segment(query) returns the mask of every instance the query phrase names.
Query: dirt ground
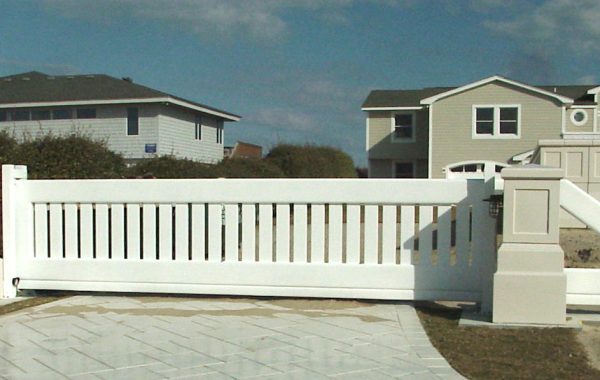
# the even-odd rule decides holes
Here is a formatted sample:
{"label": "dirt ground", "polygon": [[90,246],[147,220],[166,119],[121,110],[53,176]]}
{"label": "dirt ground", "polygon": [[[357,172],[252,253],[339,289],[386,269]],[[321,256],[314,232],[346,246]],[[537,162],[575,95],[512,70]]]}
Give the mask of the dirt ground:
{"label": "dirt ground", "polygon": [[576,268],[600,268],[600,234],[592,230],[586,229],[561,229],[560,236],[560,244],[565,254],[565,267]]}

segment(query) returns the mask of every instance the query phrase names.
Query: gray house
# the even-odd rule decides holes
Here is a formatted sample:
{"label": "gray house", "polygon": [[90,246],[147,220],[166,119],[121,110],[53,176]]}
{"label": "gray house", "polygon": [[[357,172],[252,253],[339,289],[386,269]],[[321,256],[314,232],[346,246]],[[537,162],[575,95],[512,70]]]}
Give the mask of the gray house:
{"label": "gray house", "polygon": [[444,178],[446,170],[472,161],[490,161],[498,163],[499,168],[519,161],[532,154],[541,139],[598,139],[600,135],[598,123],[600,110],[599,105],[600,85],[533,86],[498,76],[494,76],[458,87],[440,87],[411,90],[375,90],[370,93],[361,109],[367,113],[366,140],[370,177],[427,178]]}
{"label": "gray house", "polygon": [[240,116],[137,84],[128,78],[119,79],[105,75],[76,75],[54,76],[34,71],[0,78],[0,129],[14,135],[18,140],[46,133],[61,134],[79,133],[92,138],[106,141],[108,148],[122,154],[129,162],[158,155],[169,155],[212,164],[223,159],[224,122],[240,121]]}

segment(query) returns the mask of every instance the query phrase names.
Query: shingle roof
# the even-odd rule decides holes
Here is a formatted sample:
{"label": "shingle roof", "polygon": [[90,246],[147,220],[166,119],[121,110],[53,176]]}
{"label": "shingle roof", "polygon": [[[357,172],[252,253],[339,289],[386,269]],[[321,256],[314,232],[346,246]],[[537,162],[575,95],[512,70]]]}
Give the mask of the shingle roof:
{"label": "shingle roof", "polygon": [[15,75],[0,77],[0,104],[50,102],[108,100],[147,99],[168,97],[210,110],[239,118],[237,115],[202,104],[178,97],[170,94],[137,84],[125,79],[118,79],[104,74],[70,75],[53,76],[33,71]]}
{"label": "shingle roof", "polygon": [[[401,90],[372,90],[362,105],[362,108],[407,107],[415,107],[420,106],[420,100],[448,91],[458,88],[459,87],[434,87],[430,88]],[[546,85],[542,86],[533,86],[541,89],[574,99],[576,104],[595,104],[593,95],[588,95],[587,91],[592,88],[598,87],[598,85]]]}

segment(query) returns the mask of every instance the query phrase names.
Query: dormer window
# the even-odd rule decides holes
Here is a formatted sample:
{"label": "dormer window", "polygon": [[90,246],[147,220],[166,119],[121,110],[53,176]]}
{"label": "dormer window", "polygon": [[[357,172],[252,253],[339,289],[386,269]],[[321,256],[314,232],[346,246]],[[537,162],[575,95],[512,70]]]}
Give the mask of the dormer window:
{"label": "dormer window", "polygon": [[416,118],[414,112],[400,112],[394,114],[392,120],[392,142],[411,142],[415,141],[415,130]]}

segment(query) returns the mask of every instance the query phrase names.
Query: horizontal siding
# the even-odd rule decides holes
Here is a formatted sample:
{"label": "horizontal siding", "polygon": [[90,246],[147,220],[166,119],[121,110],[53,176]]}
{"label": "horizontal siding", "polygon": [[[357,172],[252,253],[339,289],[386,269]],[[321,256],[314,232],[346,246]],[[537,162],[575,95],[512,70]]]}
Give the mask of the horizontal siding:
{"label": "horizontal siding", "polygon": [[204,114],[202,116],[202,140],[195,140],[195,113],[186,111],[176,107],[161,106],[159,120],[159,136],[158,153],[161,155],[173,155],[180,158],[184,158],[207,163],[215,163],[223,160],[223,144],[217,144],[217,118]]}
{"label": "horizontal siding", "polygon": [[427,159],[428,155],[427,147],[428,145],[428,110],[415,111],[417,123],[415,142],[409,143],[391,142],[392,130],[392,118],[395,112],[385,111],[368,112],[368,135],[367,144],[368,158],[373,159],[415,160],[420,159]]}
{"label": "horizontal siding", "polygon": [[106,142],[108,148],[123,155],[126,159],[136,159],[149,157],[153,156],[144,152],[145,144],[158,142],[157,116],[158,105],[136,105],[139,109],[139,136],[127,136],[127,105],[108,105],[92,107],[86,106],[86,108],[96,108],[96,119],[88,119],[47,120],[33,121],[20,121],[0,122],[0,130],[6,131],[20,141],[49,133],[61,136],[75,133]]}
{"label": "horizontal siding", "polygon": [[394,166],[395,162],[413,162],[415,165],[415,178],[427,178],[427,171],[428,169],[427,160],[417,159],[419,160],[408,160],[398,159],[394,160],[378,159],[369,159],[369,172],[368,174],[369,178],[392,178],[394,174]]}
{"label": "horizontal siding", "polygon": [[[561,105],[547,97],[543,97],[534,93],[496,82],[472,89],[435,102],[432,107],[433,118],[432,151],[432,178],[443,178],[442,167],[452,163],[468,160],[491,160],[506,163],[513,156],[535,148],[539,139],[561,139],[562,119],[562,109]],[[521,104],[521,137],[517,139],[472,139],[472,108],[473,104],[491,104],[495,105],[510,104]]]}
{"label": "horizontal siding", "polygon": [[[585,133],[594,132],[594,114],[596,113],[596,109],[580,109],[574,108],[576,109],[570,109],[566,111],[565,120],[565,132],[570,133],[574,133],[581,132]],[[571,116],[575,111],[582,111],[586,112],[587,116],[587,121],[584,125],[578,126],[572,123]]]}

